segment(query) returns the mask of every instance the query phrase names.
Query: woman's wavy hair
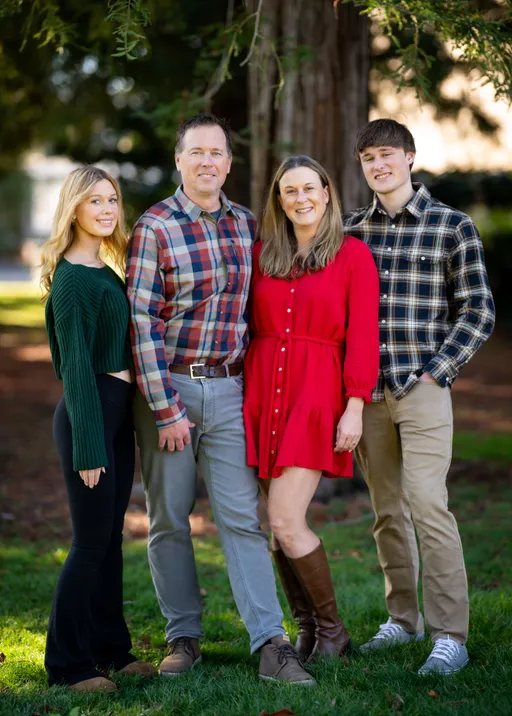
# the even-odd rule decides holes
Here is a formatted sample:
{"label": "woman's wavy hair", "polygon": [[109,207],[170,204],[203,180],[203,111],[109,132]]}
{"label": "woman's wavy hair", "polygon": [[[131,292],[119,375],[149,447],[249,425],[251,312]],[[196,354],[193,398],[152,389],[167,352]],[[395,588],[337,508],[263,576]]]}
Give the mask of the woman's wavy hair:
{"label": "woman's wavy hair", "polygon": [[[296,273],[307,273],[323,269],[335,256],[341,246],[343,239],[343,228],[341,204],[333,182],[323,167],[313,159],[304,155],[290,156],[281,163],[271,183],[267,200],[263,213],[260,235],[263,244],[259,261],[262,272],[272,277],[287,278]],[[292,224],[279,202],[279,182],[286,172],[297,167],[306,167],[316,172],[320,178],[323,188],[328,187],[329,201],[315,236],[307,252],[299,251]]]}
{"label": "woman's wavy hair", "polygon": [[43,293],[43,301],[48,296],[57,264],[71,245],[74,238],[74,225],[73,218],[79,204],[86,199],[91,190],[98,181],[107,180],[113,185],[117,195],[119,211],[118,221],[116,227],[111,235],[103,239],[101,249],[121,271],[124,271],[129,238],[125,227],[121,191],[117,182],[109,173],[95,166],[87,165],[76,169],[67,176],[60,191],[59,199],[53,222],[51,236],[42,246],[42,258],[40,282]]}

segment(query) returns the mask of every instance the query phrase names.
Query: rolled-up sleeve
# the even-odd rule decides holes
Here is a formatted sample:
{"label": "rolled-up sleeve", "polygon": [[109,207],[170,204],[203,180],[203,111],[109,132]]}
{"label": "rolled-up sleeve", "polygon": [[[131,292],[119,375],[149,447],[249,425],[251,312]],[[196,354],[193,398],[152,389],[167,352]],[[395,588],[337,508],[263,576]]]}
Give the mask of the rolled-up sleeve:
{"label": "rolled-up sleeve", "polygon": [[131,342],[138,386],[152,410],[158,428],[167,427],[186,417],[186,411],[178,393],[173,388],[169,371],[165,345],[166,323],[161,314],[171,296],[166,296],[165,277],[158,238],[153,228],[141,220],[133,229],[127,263],[127,293],[131,309]]}

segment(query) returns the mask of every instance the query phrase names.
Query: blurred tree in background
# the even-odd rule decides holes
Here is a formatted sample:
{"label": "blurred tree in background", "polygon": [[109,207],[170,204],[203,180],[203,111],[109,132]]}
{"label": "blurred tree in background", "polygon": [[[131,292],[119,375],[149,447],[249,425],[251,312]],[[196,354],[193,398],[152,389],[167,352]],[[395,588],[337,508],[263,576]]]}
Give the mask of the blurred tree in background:
{"label": "blurred tree in background", "polygon": [[[367,120],[372,88],[390,76],[397,87],[413,86],[422,102],[434,104],[438,117],[457,117],[460,110],[469,110],[483,133],[495,131],[496,125],[467,93],[456,99],[443,96],[440,86],[454,69],[492,83],[498,97],[512,99],[511,9],[509,0],[310,0],[226,0],[222,3],[168,0],[3,0],[0,9],[0,181],[19,167],[23,151],[38,145],[49,154],[63,154],[81,162],[113,161],[118,164],[131,221],[151,203],[173,191],[178,176],[174,173],[173,147],[176,125],[188,116],[207,109],[229,118],[234,133],[235,163],[226,188],[230,196],[258,211],[271,173],[282,157],[291,152],[311,154],[328,168],[340,190],[346,208],[353,208],[367,200],[366,188],[351,151],[357,129]],[[471,195],[479,202],[484,195],[475,182],[454,177],[444,184],[447,202],[463,208]],[[494,237],[510,230],[501,226],[487,231],[487,249],[492,251]],[[501,202],[510,202],[510,180],[504,177]]]}

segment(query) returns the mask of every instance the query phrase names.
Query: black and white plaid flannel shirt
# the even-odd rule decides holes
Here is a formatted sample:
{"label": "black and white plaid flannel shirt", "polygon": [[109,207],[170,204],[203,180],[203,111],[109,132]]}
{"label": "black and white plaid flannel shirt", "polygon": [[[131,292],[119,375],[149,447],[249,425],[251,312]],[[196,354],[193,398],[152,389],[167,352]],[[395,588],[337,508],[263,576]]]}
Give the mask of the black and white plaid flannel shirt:
{"label": "black and white plaid flannel shirt", "polygon": [[385,212],[376,196],[370,205],[348,213],[344,218],[344,232],[362,240],[371,248],[380,276],[380,366],[378,382],[372,396],[373,401],[383,401],[386,383],[396,399],[404,397],[418,380],[422,372],[429,372],[441,386],[452,385],[460,369],[491,334],[495,318],[495,309],[486,271],[482,245],[477,229],[469,216],[434,199],[423,184],[414,184],[415,194],[393,219]]}

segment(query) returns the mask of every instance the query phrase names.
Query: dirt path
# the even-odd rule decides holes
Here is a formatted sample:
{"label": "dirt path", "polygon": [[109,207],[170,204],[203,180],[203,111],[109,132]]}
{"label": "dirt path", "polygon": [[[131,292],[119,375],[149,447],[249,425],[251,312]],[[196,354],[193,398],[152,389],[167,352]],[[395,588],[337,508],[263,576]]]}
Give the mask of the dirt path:
{"label": "dirt path", "polygon": [[[53,446],[52,421],[54,408],[61,395],[62,387],[54,376],[48,349],[41,331],[0,332],[0,455],[2,470],[0,481],[0,534],[21,536],[34,540],[51,536],[64,538],[69,535],[69,520],[65,492],[57,456]],[[455,430],[473,430],[485,433],[499,432],[512,434],[512,344],[493,338],[465,368],[454,389]],[[142,493],[135,489],[126,522],[126,537],[144,537],[148,531]],[[199,500],[192,521],[193,534],[215,534],[207,500]],[[370,509],[366,496],[354,495],[347,502],[346,513],[336,518],[353,518]],[[489,473],[485,466],[464,467],[464,480],[469,478],[470,471],[476,480]],[[319,522],[329,519],[329,508],[316,504],[313,518]],[[453,465],[454,475],[461,474],[461,465]],[[501,477],[495,472],[494,479]]]}

